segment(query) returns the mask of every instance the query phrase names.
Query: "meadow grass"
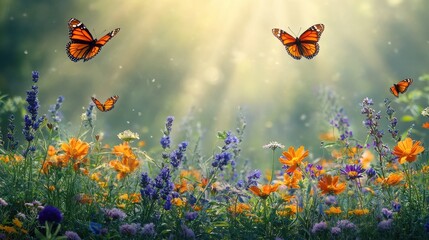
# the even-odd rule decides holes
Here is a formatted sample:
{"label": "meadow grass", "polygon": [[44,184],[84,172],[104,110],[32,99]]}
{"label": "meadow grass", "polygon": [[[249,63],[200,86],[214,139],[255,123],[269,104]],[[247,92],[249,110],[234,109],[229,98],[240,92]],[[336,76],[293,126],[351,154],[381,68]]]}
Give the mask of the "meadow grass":
{"label": "meadow grass", "polygon": [[[365,141],[355,139],[348,118],[332,93],[325,93],[322,97],[327,107],[323,109],[330,127],[326,133],[320,135],[321,145],[328,157],[322,159],[310,153],[305,146],[286,146],[274,141],[261,146],[261,151],[270,151],[272,164],[268,171],[255,169],[243,161],[241,144],[244,140],[245,118],[240,118],[234,131],[221,131],[216,135],[220,142],[212,156],[204,157],[198,148],[199,141],[194,139],[173,143],[174,117],[167,117],[160,137],[159,154],[145,151],[145,143],[139,139],[139,135],[128,130],[118,134],[117,144],[113,146],[104,145],[102,136],[94,135],[95,109],[91,104],[83,114],[78,134],[69,133],[61,118],[61,106],[64,100],[61,96],[45,115],[39,112],[38,72],[32,72],[33,84],[27,94],[25,101],[17,97],[2,96],[0,113],[7,129],[2,129],[0,152],[0,239],[260,239],[424,239],[429,237],[429,210],[428,206],[429,166],[423,142],[416,139],[424,139],[429,123],[413,127],[401,134],[398,129],[398,116],[389,99],[385,100],[381,110],[375,109],[373,100],[365,98],[360,105],[362,116],[357,122],[364,122],[358,130],[366,132]],[[422,90],[416,90],[397,103],[408,105],[410,114],[400,119],[417,122],[429,115],[429,109],[424,110],[414,100],[423,97]],[[23,123],[16,121],[15,115],[22,115]],[[274,168],[278,161],[283,165],[281,169]],[[429,81],[428,76],[422,76],[421,81]]]}

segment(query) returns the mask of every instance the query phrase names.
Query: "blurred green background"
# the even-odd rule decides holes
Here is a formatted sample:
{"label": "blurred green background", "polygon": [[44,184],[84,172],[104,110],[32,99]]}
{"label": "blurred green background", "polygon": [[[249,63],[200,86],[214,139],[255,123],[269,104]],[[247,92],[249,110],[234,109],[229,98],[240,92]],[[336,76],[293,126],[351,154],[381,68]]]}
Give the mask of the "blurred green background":
{"label": "blurred green background", "polygon": [[[90,102],[90,97],[94,95],[102,101],[115,94],[120,96],[114,110],[106,113],[97,112],[95,133],[104,132],[104,142],[118,143],[117,133],[129,129],[140,134],[140,139],[146,141],[146,149],[157,149],[165,118],[170,114],[176,118],[173,128],[174,146],[186,138],[189,128],[194,135],[200,135],[203,153],[209,156],[215,151],[217,131],[235,129],[238,116],[242,114],[247,122],[242,155],[259,165],[271,162],[271,154],[260,146],[274,140],[286,145],[304,146],[314,153],[320,152],[319,134],[329,129],[326,120],[320,112],[323,108],[317,96],[319,87],[329,87],[340,97],[338,104],[344,107],[356,136],[364,141],[366,134],[362,124],[359,104],[366,95],[381,104],[385,97],[393,98],[389,91],[391,85],[406,77],[417,78],[428,71],[427,64],[429,59],[428,0],[355,0],[351,1],[329,0],[234,0],[178,1],[164,0],[90,1],[2,0],[0,4],[0,91],[4,94],[25,96],[25,91],[31,87],[31,70],[40,71],[40,90],[41,112],[45,113],[61,94],[65,99],[62,109],[64,122],[72,135],[77,134],[81,114]],[[65,46],[69,40],[67,22],[72,17],[80,19],[97,39],[118,26],[122,30],[109,42],[95,58],[87,62],[71,62],[65,52]],[[294,60],[288,55],[280,42],[271,33],[272,27],[281,28],[297,36],[315,23],[322,23],[326,26],[320,41],[320,53],[313,59]],[[416,80],[412,88],[422,88]]]}

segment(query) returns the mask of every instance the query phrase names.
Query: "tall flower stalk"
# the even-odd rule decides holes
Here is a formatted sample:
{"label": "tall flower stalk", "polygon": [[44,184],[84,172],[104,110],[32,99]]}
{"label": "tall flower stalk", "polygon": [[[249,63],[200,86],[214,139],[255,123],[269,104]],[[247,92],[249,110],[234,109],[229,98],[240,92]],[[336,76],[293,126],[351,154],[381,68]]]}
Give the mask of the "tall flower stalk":
{"label": "tall flower stalk", "polygon": [[34,83],[31,90],[27,91],[27,96],[26,101],[29,105],[26,107],[27,113],[24,117],[24,127],[22,132],[27,142],[27,148],[23,151],[23,155],[25,158],[25,170],[28,171],[27,176],[27,198],[31,198],[33,189],[31,186],[33,183],[33,159],[27,155],[36,151],[36,146],[34,143],[35,135],[41,124],[44,120],[46,116],[40,116],[39,118],[38,112],[40,105],[39,106],[38,92],[39,94],[37,83],[39,79],[39,73],[36,71],[32,71],[32,80]]}

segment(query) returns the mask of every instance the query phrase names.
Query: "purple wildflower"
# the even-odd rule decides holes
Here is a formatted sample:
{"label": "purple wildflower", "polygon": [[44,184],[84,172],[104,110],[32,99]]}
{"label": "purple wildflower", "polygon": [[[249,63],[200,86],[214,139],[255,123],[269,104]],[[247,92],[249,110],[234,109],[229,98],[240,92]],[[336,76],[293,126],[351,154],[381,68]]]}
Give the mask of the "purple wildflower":
{"label": "purple wildflower", "polygon": [[154,237],[156,234],[155,230],[155,226],[154,223],[147,223],[149,224],[145,224],[142,229],[142,235],[149,237]]}
{"label": "purple wildflower", "polygon": [[337,223],[337,227],[341,228],[342,229],[351,229],[355,230],[356,229],[356,225],[348,220],[339,220]]}
{"label": "purple wildflower", "polygon": [[336,204],[337,202],[336,196],[332,195],[329,195],[325,197],[325,204],[329,206]]}
{"label": "purple wildflower", "polygon": [[[38,117],[38,111],[40,107],[38,97],[38,86],[33,84],[31,90],[27,91],[27,96],[26,100],[28,104],[27,109],[26,107],[28,113],[24,116],[24,127],[22,131],[25,138],[30,144],[34,139],[34,132],[37,131],[45,117],[46,116]],[[33,71],[32,74],[33,78],[33,82],[37,83],[39,76],[38,71]],[[36,148],[29,148],[24,151],[23,155],[26,156],[29,150],[34,151]]]}
{"label": "purple wildflower", "polygon": [[382,208],[381,213],[382,211],[383,216],[387,219],[389,219],[393,218],[393,212],[389,210],[386,208]]}
{"label": "purple wildflower", "polygon": [[122,220],[126,218],[127,217],[126,212],[125,214],[122,210],[115,208],[111,208],[113,209],[105,209],[104,212],[106,217],[112,220]]}
{"label": "purple wildflower", "polygon": [[189,220],[187,221],[192,221],[196,219],[198,216],[198,212],[186,212],[185,215],[185,219]]}
{"label": "purple wildflower", "polygon": [[322,221],[321,222],[314,224],[312,230],[310,231],[314,234],[315,234],[322,231],[326,230],[327,228],[328,227],[326,222]]}
{"label": "purple wildflower", "polygon": [[160,172],[157,177],[153,180],[145,173],[142,174],[142,178],[140,183],[142,188],[140,192],[143,198],[147,198],[152,200],[161,199],[165,200],[164,209],[169,210],[171,206],[171,200],[179,195],[174,191],[174,184],[171,180],[170,168],[164,167]]}
{"label": "purple wildflower", "polygon": [[50,106],[49,111],[50,112],[50,116],[53,122],[57,123],[61,122],[62,118],[60,112],[59,114],[59,109],[60,109],[62,104],[64,100],[64,98],[63,96],[59,96],[57,100],[56,104]]}
{"label": "purple wildflower", "polygon": [[[170,134],[172,130],[172,123],[173,125],[174,117],[172,116],[168,116],[166,120],[164,132],[163,130],[163,136],[160,141],[160,143],[163,149],[170,148],[170,142],[171,144],[170,138]],[[169,157],[164,154],[163,157]]]}
{"label": "purple wildflower", "polygon": [[170,163],[173,167],[177,168],[183,160],[184,158],[184,154],[188,145],[189,144],[185,141],[178,145],[178,149],[175,150],[170,153]]}
{"label": "purple wildflower", "polygon": [[103,232],[102,225],[100,223],[94,222],[91,221],[89,225],[89,228],[92,233],[96,235],[101,235]]}
{"label": "purple wildflower", "polygon": [[32,71],[32,79],[34,83],[37,83],[39,78],[39,72],[37,71]]}
{"label": "purple wildflower", "polygon": [[387,230],[391,229],[393,221],[393,219],[387,219],[389,220],[384,220],[380,222],[379,222],[377,226],[379,230]]}
{"label": "purple wildflower", "polygon": [[196,237],[194,231],[190,228],[183,224],[181,226],[182,230],[182,234],[185,240],[186,239],[195,239]]}
{"label": "purple wildflower", "polygon": [[392,108],[390,104],[392,102],[387,98],[386,97],[384,101],[386,108],[387,119],[389,120],[389,125],[388,130],[394,140],[395,139],[396,141],[400,141],[400,136],[398,135],[398,131],[396,128],[398,121],[396,117],[394,117],[395,110]]}
{"label": "purple wildflower", "polygon": [[247,184],[246,186],[247,188],[251,186],[256,186],[258,183],[259,178],[260,180],[261,175],[261,171],[258,169],[251,171],[247,176]]}
{"label": "purple wildflower", "polygon": [[341,234],[342,231],[341,228],[337,227],[332,227],[331,230],[331,234],[334,236],[339,236],[337,235]]}
{"label": "purple wildflower", "polygon": [[163,136],[160,141],[160,143],[163,149],[170,148],[170,142],[171,144],[170,137],[168,136]]}
{"label": "purple wildflower", "polygon": [[392,207],[394,212],[399,212],[401,208],[401,204],[399,202],[395,201],[392,202]]}
{"label": "purple wildflower", "polygon": [[66,231],[64,235],[65,235],[67,240],[81,240],[80,236],[75,232],[71,231]]}
{"label": "purple wildflower", "polygon": [[366,170],[366,172],[368,179],[370,179],[374,177],[375,175],[376,177],[376,173],[375,169],[371,168],[370,168]]}
{"label": "purple wildflower", "polygon": [[42,211],[39,212],[38,216],[38,220],[41,225],[44,225],[46,221],[47,222],[50,222],[59,224],[62,221],[63,217],[61,211],[55,207],[51,206],[47,205],[49,206],[45,206]]}
{"label": "purple wildflower", "polygon": [[361,167],[363,166],[359,164],[355,164],[353,165],[346,165],[346,167],[345,168],[340,170],[343,175],[346,175],[347,179],[350,180],[354,180],[354,179],[363,177],[362,173],[366,172],[364,171],[366,170]]}
{"label": "purple wildflower", "polygon": [[8,121],[9,121],[7,129],[8,129],[7,133],[7,137],[9,145],[8,145],[10,150],[12,151],[16,150],[19,143],[16,139],[15,141],[14,132],[15,134],[15,125],[14,123],[15,117],[12,113],[9,117]]}
{"label": "purple wildflower", "polygon": [[384,134],[383,130],[379,130],[379,122],[381,118],[381,116],[380,112],[376,112],[372,107],[373,103],[372,99],[366,98],[365,97],[363,101],[361,104],[362,108],[360,112],[366,116],[365,120],[363,122],[364,126],[368,129],[368,133],[372,136],[373,142],[374,147],[377,153],[382,157],[386,157],[390,152],[389,147],[385,144],[383,143],[382,138]]}
{"label": "purple wildflower", "polygon": [[119,230],[122,235],[130,236],[134,236],[138,233],[141,228],[141,226],[140,224],[132,223],[130,224],[124,224],[119,227]]}

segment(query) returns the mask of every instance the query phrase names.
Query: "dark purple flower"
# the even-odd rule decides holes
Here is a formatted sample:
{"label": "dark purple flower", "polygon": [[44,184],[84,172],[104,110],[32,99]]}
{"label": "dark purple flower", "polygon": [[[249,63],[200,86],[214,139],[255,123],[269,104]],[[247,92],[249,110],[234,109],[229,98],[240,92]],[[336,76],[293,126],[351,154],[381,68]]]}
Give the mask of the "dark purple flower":
{"label": "dark purple flower", "polygon": [[51,206],[47,205],[49,206],[45,206],[42,211],[39,212],[38,216],[38,220],[41,225],[44,225],[46,221],[47,222],[55,223],[59,224],[62,221],[63,217],[61,211],[55,207]]}
{"label": "dark purple flower", "polygon": [[173,167],[177,168],[184,159],[184,154],[186,150],[188,143],[185,141],[178,145],[178,149],[174,150],[170,153],[170,163]]}
{"label": "dark purple flower", "polygon": [[393,201],[392,203],[392,207],[394,212],[399,212],[401,208],[401,204],[399,202]]}
{"label": "dark purple flower", "polygon": [[163,136],[160,141],[160,143],[163,149],[170,148],[170,142],[171,144],[170,137],[168,136]]}
{"label": "dark purple flower", "polygon": [[140,224],[132,223],[130,224],[124,224],[119,227],[119,230],[122,235],[130,236],[134,236],[140,231],[141,227],[141,225]]}
{"label": "dark purple flower", "polygon": [[149,224],[145,224],[142,229],[142,235],[149,237],[154,237],[156,234],[155,229],[155,225],[152,223],[147,223]]}
{"label": "dark purple flower", "polygon": [[102,227],[103,226],[99,223],[90,221],[89,228],[92,233],[96,235],[101,235],[103,230]]}
{"label": "dark purple flower", "polygon": [[185,225],[183,223],[181,226],[182,230],[182,234],[185,240],[186,239],[195,239],[196,237],[194,231]]}
{"label": "dark purple flower", "polygon": [[350,180],[354,180],[354,179],[363,177],[362,173],[366,172],[364,171],[366,170],[361,167],[363,166],[359,164],[355,164],[353,165],[346,165],[346,167],[345,168],[340,170],[343,175],[346,175],[347,179]]}
{"label": "dark purple flower", "polygon": [[63,96],[59,96],[55,105],[51,105],[49,109],[50,114],[51,114],[50,116],[52,120],[52,121],[56,123],[61,122],[62,118],[60,113],[59,110],[60,109],[62,104],[64,100],[64,98]]}
{"label": "dark purple flower", "polygon": [[38,83],[37,82],[39,78],[39,72],[37,71],[32,71],[32,78],[34,83]]}
{"label": "dark purple flower", "polygon": [[382,211],[383,216],[387,219],[393,218],[393,212],[389,210],[386,208],[382,208],[381,213]]}
{"label": "dark purple flower", "polygon": [[115,208],[111,208],[113,209],[104,209],[105,216],[110,219],[115,220],[122,220],[126,218],[127,217],[126,212],[125,214],[122,210]]}
{"label": "dark purple flower", "polygon": [[342,229],[350,229],[354,230],[356,229],[356,225],[350,221],[348,220],[339,220],[337,223],[337,227],[341,228]]}
{"label": "dark purple flower", "polygon": [[315,234],[319,232],[323,231],[327,229],[327,223],[323,221],[320,222],[315,224],[314,223],[312,230],[310,231],[314,234]]}
{"label": "dark purple flower", "polygon": [[19,143],[15,138],[14,133],[15,135],[15,123],[14,125],[15,116],[12,114],[11,114],[8,119],[9,121],[7,129],[7,137],[9,145],[9,150],[13,151],[16,150]]}
{"label": "dark purple flower", "polygon": [[330,206],[338,203],[337,202],[336,196],[332,195],[329,195],[325,197],[325,204],[329,206]]}
{"label": "dark purple flower", "polygon": [[377,226],[379,230],[387,230],[391,229],[393,221],[393,219],[387,219],[389,220],[384,220],[380,222],[379,222]]}
{"label": "dark purple flower", "polygon": [[81,240],[80,236],[75,232],[71,231],[66,231],[64,235],[65,235],[67,240]]}
{"label": "dark purple flower", "polygon": [[259,178],[260,180],[261,175],[261,171],[258,169],[251,171],[247,176],[247,186],[246,186],[247,188],[251,186],[256,186],[258,183]]}
{"label": "dark purple flower", "polygon": [[376,176],[376,173],[375,169],[371,168],[370,168],[366,170],[367,177],[370,178],[374,178],[372,177]]}
{"label": "dark purple flower", "polygon": [[332,227],[331,230],[331,234],[335,236],[339,236],[337,235],[341,234],[341,228],[337,227]]}
{"label": "dark purple flower", "polygon": [[186,219],[190,221],[191,221],[195,220],[198,216],[198,212],[186,212],[185,215],[185,219]]}

